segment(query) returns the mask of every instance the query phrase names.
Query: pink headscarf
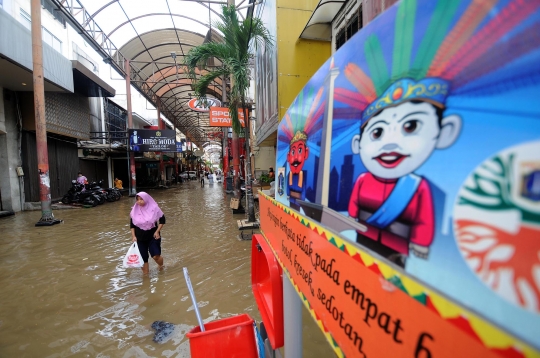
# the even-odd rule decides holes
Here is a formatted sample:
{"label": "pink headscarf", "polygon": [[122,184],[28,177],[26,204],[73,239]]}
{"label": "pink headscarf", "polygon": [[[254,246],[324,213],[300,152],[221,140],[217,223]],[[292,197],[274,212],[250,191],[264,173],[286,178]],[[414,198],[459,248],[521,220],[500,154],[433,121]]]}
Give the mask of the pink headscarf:
{"label": "pink headscarf", "polygon": [[140,192],[136,194],[143,199],[145,203],[145,205],[141,207],[136,202],[133,207],[130,214],[133,224],[143,230],[149,230],[154,227],[156,222],[163,216],[163,213],[154,199],[150,195],[145,192]]}

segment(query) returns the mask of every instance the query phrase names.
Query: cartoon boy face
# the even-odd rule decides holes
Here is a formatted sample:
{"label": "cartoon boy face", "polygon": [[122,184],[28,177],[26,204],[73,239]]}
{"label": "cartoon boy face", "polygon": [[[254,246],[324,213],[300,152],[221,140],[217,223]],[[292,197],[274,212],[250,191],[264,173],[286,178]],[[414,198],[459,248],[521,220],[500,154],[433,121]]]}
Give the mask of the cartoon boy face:
{"label": "cartoon boy face", "polygon": [[287,160],[290,165],[290,171],[294,174],[298,174],[301,172],[305,162],[308,157],[309,153],[309,149],[306,145],[305,141],[297,141],[291,144],[290,143],[289,151],[287,155]]}
{"label": "cartoon boy face", "polygon": [[369,120],[362,129],[360,135],[354,135],[352,142],[352,150],[355,154],[359,154],[362,161],[367,170],[377,177],[385,179],[396,179],[415,171],[427,160],[436,148],[441,149],[451,146],[458,137],[461,127],[461,117],[454,115],[440,118],[435,106],[427,102],[414,102],[408,101],[393,107],[386,108]]}

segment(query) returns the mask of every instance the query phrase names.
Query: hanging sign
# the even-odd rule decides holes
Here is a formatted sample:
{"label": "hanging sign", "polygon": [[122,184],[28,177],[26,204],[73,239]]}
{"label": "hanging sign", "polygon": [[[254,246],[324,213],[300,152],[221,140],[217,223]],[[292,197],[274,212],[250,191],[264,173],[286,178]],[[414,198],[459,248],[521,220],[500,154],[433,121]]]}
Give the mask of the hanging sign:
{"label": "hanging sign", "polygon": [[161,130],[139,129],[128,129],[129,139],[129,150],[135,152],[151,152],[155,151],[174,152],[176,151],[176,134],[174,130]]}
{"label": "hanging sign", "polygon": [[[232,120],[229,112],[229,108],[225,107],[210,107],[210,114],[209,125],[216,127],[232,127]],[[242,127],[245,127],[245,123],[244,116],[241,110],[238,110],[238,114],[240,123]],[[247,112],[248,114],[247,108],[245,111],[247,118]]]}
{"label": "hanging sign", "polygon": [[182,151],[183,143],[181,142],[176,142],[176,152],[181,153],[183,150]]}
{"label": "hanging sign", "polygon": [[215,132],[207,132],[207,135],[208,139],[213,140],[219,139],[223,138],[223,132],[219,131]]}
{"label": "hanging sign", "polygon": [[211,109],[209,108],[215,106],[220,106],[221,104],[222,103],[218,100],[213,98],[207,98],[206,101],[200,100],[196,98],[192,98],[188,103],[189,108],[195,111],[200,112],[207,112]]}

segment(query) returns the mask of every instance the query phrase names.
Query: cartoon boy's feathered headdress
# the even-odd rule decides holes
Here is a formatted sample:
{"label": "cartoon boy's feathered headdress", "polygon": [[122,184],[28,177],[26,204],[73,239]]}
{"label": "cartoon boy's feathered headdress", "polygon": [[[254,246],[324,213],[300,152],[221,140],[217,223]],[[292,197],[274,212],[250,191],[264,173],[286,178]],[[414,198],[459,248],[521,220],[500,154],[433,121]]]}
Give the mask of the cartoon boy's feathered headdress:
{"label": "cartoon boy's feathered headdress", "polygon": [[[293,118],[291,118],[291,115],[288,111],[284,119],[280,124],[280,140],[291,144],[298,141],[302,141],[306,142],[309,136],[318,130],[322,124],[322,121],[316,121],[321,117],[324,112],[325,106],[324,107],[325,101],[321,100],[325,88],[320,88],[312,101],[304,100],[304,90],[301,91],[296,101],[301,104],[299,111],[292,114]],[[313,92],[312,90],[308,90],[307,97],[311,97]],[[307,103],[311,103],[311,107],[307,107]],[[295,105],[293,104],[291,108]]]}
{"label": "cartoon boy's feathered headdress", "polygon": [[457,94],[481,95],[504,88],[510,83],[533,83],[540,79],[540,70],[536,71],[531,79],[531,69],[524,78],[519,78],[520,71],[501,71],[476,86],[472,82],[487,74],[496,71],[540,45],[540,25],[536,22],[529,26],[518,26],[540,7],[540,1],[515,0],[511,2],[493,16],[496,0],[473,0],[457,21],[454,20],[460,1],[456,0],[438,0],[428,26],[415,54],[413,56],[413,46],[415,18],[417,10],[416,0],[404,0],[399,4],[395,21],[391,74],[388,69],[378,37],[372,34],[364,43],[364,51],[370,76],[354,63],[348,64],[344,70],[345,76],[358,91],[354,92],[341,88],[336,89],[336,99],[362,111],[361,125],[365,125],[369,119],[386,107],[395,106],[406,101],[415,100],[426,101],[443,108],[450,92]]}

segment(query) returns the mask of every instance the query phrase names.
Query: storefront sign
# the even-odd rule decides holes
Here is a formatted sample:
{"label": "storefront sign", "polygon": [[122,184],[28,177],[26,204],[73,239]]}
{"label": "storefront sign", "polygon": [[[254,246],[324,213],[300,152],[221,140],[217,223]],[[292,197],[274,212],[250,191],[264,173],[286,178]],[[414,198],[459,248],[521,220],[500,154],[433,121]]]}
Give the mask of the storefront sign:
{"label": "storefront sign", "polygon": [[[210,107],[210,114],[209,125],[217,127],[232,127],[232,120],[229,112],[229,108],[225,107]],[[238,114],[240,123],[242,127],[245,127],[245,123],[244,116],[241,110],[238,110]],[[247,117],[247,108],[245,111]]]}
{"label": "storefront sign", "polygon": [[139,129],[129,129],[129,150],[136,152],[145,152],[156,151],[175,152],[176,150],[176,134],[174,130],[161,130]]}
{"label": "storefront sign", "polygon": [[212,98],[207,98],[206,101],[201,101],[196,98],[192,98],[188,103],[189,108],[195,111],[202,112],[208,112],[210,109],[210,107],[219,106],[222,104],[219,100]]}
{"label": "storefront sign", "polygon": [[176,152],[181,153],[183,151],[182,148],[184,143],[180,142],[176,142]]}
{"label": "storefront sign", "polygon": [[223,132],[221,131],[217,131],[215,132],[207,132],[207,135],[208,139],[213,140],[217,140],[223,138]]}
{"label": "storefront sign", "polygon": [[308,218],[297,214],[269,197],[259,194],[261,226],[264,235],[285,272],[292,281],[298,293],[337,353],[341,357],[409,357],[413,358],[438,357],[532,357],[536,354],[531,348],[513,338],[473,313],[462,308],[419,282],[324,228]]}

